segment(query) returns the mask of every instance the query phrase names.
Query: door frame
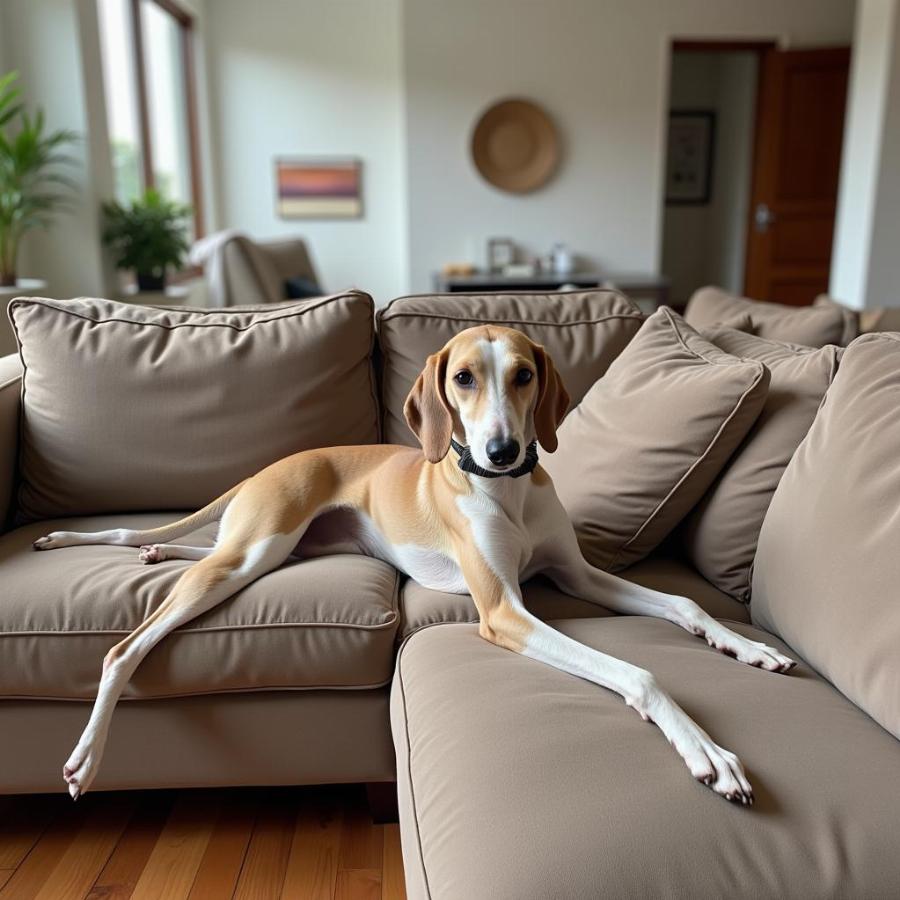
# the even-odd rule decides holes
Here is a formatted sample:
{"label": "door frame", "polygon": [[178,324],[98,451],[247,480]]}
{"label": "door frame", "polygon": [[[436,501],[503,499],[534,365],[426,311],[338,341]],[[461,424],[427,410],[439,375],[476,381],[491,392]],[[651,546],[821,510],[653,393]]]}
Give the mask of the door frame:
{"label": "door frame", "polygon": [[[752,52],[757,56],[757,66],[752,133],[751,182],[747,187],[752,197],[753,191],[753,174],[756,169],[758,148],[756,139],[760,124],[761,108],[761,95],[763,68],[762,63],[765,54],[770,51],[779,49],[780,43],[775,39],[739,39],[725,38],[683,39],[672,37],[669,43],[666,118],[666,135],[668,135],[668,117],[670,110],[672,60],[675,52],[714,53]],[[742,289],[746,283],[748,250],[753,211],[750,207],[745,223]],[[665,179],[663,179],[662,202],[662,217],[660,233],[660,260],[662,260],[662,244],[664,233],[666,209],[665,194]],[[663,157],[664,172],[668,151],[668,137],[666,137],[665,153]]]}

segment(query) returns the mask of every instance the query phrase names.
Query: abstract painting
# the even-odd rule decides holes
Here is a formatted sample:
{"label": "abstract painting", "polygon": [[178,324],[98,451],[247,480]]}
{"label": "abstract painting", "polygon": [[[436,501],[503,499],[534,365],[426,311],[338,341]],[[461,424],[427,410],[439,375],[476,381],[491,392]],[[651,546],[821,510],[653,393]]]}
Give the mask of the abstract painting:
{"label": "abstract painting", "polygon": [[359,218],[362,214],[362,193],[361,162],[357,159],[313,159],[284,158],[276,160],[277,215],[286,219],[309,218]]}

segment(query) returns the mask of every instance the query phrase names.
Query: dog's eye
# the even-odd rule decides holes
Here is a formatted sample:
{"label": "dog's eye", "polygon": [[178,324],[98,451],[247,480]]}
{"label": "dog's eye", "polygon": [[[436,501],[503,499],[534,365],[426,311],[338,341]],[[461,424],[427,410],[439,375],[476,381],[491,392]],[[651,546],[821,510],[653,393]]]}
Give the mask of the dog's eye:
{"label": "dog's eye", "polygon": [[526,385],[532,381],[533,373],[530,369],[522,367],[524,368],[519,369],[515,377],[515,381],[517,385]]}
{"label": "dog's eye", "polygon": [[471,387],[474,383],[474,378],[471,372],[467,370],[462,370],[454,376],[454,380],[461,386],[466,387]]}

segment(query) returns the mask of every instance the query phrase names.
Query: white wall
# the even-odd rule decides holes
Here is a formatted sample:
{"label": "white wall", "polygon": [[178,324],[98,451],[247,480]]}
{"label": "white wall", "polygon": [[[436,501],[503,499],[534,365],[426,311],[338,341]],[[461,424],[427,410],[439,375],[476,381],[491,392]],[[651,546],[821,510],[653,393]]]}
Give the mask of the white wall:
{"label": "white wall", "polygon": [[[562,239],[595,264],[618,270],[658,270],[661,254],[663,165],[668,98],[667,72],[670,39],[710,37],[776,39],[785,45],[806,46],[849,43],[854,5],[848,0],[717,0],[629,0],[557,0],[551,3],[534,0],[404,0],[404,32],[411,280],[413,290],[428,288],[431,272],[450,259],[483,262],[484,244],[493,235],[516,237],[530,249],[541,250]],[[469,160],[469,133],[482,108],[509,94],[530,97],[542,104],[556,120],[565,143],[565,158],[559,176],[541,192],[523,197],[502,194],[483,182]]]}
{"label": "white wall", "polygon": [[900,229],[900,0],[859,0],[850,83],[830,285],[830,294],[857,309],[900,305],[900,257],[898,253]]}
{"label": "white wall", "polygon": [[697,288],[707,284],[716,284],[738,293],[743,287],[746,228],[752,172],[753,133],[758,63],[756,53],[745,51],[724,53],[677,52],[673,55],[670,82],[670,108],[674,110],[711,110],[717,113],[711,198],[706,205],[669,205],[664,210],[662,269],[671,280],[671,300],[677,304],[684,303]]}
{"label": "white wall", "polygon": [[[308,239],[325,288],[335,291],[355,284],[373,294],[378,302],[385,302],[406,288],[406,212],[399,0],[253,0],[217,0],[206,12],[206,39],[219,217],[219,227],[238,227],[257,237],[298,234]],[[363,159],[364,216],[358,220],[328,221],[282,221],[275,213],[274,158],[279,155],[356,156]]]}

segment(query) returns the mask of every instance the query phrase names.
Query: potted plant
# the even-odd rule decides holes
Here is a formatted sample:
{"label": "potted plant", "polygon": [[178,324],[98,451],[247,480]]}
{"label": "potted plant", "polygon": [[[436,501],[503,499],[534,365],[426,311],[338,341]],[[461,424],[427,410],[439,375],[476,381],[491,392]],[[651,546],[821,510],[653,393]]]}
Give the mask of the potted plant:
{"label": "potted plant", "polygon": [[68,130],[45,131],[44,115],[40,109],[31,117],[18,101],[19,91],[15,84],[19,73],[11,72],[0,78],[0,286],[14,286],[16,282],[16,263],[22,239],[31,229],[48,226],[53,216],[66,203],[68,191],[76,189],[76,185],[59,171],[58,166],[73,162],[59,151],[77,138]]}
{"label": "potted plant", "polygon": [[103,208],[104,217],[103,242],[112,251],[116,268],[135,271],[138,291],[161,291],[165,289],[167,271],[169,267],[179,268],[188,249],[187,220],[191,213],[190,207],[166,199],[155,189],[147,189],[141,197],[125,206],[115,201],[104,203]]}

